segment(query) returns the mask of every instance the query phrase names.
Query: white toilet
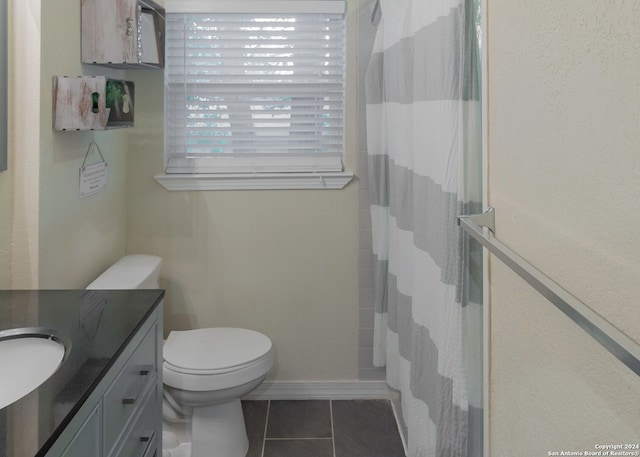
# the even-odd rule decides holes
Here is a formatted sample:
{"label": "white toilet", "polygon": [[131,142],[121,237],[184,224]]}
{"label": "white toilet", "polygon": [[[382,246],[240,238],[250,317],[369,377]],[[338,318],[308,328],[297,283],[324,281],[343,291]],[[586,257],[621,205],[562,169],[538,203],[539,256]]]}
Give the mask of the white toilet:
{"label": "white toilet", "polygon": [[[163,428],[169,436],[164,438],[165,446],[173,441],[177,446],[183,439],[191,442],[191,457],[197,457],[215,455],[221,457],[245,457],[248,447],[248,442],[240,398],[260,385],[273,365],[272,343],[267,336],[253,330],[234,328],[203,328],[192,330],[170,332],[163,348],[163,381],[164,385]],[[158,288],[158,277],[162,261],[160,257],[148,255],[128,255],[119,260],[89,285],[87,289],[119,289]],[[189,446],[181,445],[174,455],[185,456]],[[171,430],[186,435],[179,438],[173,437]],[[173,455],[169,449],[162,453],[166,456]]]}

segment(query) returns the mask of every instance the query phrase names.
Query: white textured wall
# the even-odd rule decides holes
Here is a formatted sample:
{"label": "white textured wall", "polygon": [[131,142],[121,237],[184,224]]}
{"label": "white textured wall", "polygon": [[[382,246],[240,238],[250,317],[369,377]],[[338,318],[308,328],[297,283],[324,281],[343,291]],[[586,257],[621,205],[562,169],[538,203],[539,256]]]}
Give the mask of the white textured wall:
{"label": "white textured wall", "polygon": [[[10,170],[8,171],[0,172],[0,289],[7,289],[11,287],[11,262],[12,240],[13,202],[13,187],[14,173]],[[13,162],[13,154],[8,159]],[[1,148],[5,145],[0,145]]]}
{"label": "white textured wall", "polygon": [[38,223],[39,131],[40,125],[39,120],[40,106],[39,102],[40,38],[40,2],[36,0],[22,1],[9,1],[9,46],[8,50],[9,62],[8,74],[9,90],[8,132],[9,138],[9,157],[8,170],[3,173],[2,179],[7,195],[3,197],[3,231],[9,238],[4,241],[7,245],[0,254],[6,276],[5,283],[7,287],[18,288],[29,288],[36,287],[38,283]]}
{"label": "white textured wall", "polygon": [[[40,63],[40,109],[39,192],[39,287],[44,288],[83,288],[108,266],[125,253],[126,181],[128,171],[126,165],[129,129],[124,129],[106,132],[54,132],[51,127],[52,75],[80,75],[87,74],[123,77],[125,73],[102,67],[80,65],[80,3],[76,0],[60,0],[55,2],[42,2],[42,45]],[[91,140],[98,144],[108,165],[108,183],[104,191],[84,199],[79,198],[78,173]],[[87,159],[87,165],[100,159],[94,150]]]}
{"label": "white textured wall", "polygon": [[0,289],[7,289],[11,287],[11,248],[12,232],[11,228],[13,219],[12,216],[13,177],[11,173],[4,172],[0,174]]}
{"label": "white textured wall", "polygon": [[[13,197],[14,173],[11,167],[8,170],[0,173],[0,289],[7,289],[11,287],[11,265],[13,210]],[[13,133],[15,114],[11,108],[12,104],[8,99],[8,115],[8,152],[15,150],[13,145],[14,137]],[[11,69],[15,67],[14,57],[15,53],[14,50],[15,42],[10,34],[8,34],[8,60]],[[12,73],[8,71],[7,74],[11,79],[8,83],[8,94],[12,94],[15,82]],[[8,15],[8,23],[12,23],[14,28],[22,26],[14,20],[14,16]],[[13,166],[14,158],[13,154],[8,154],[9,163]],[[13,8],[8,12],[13,14]]]}
{"label": "white textured wall", "polygon": [[[122,72],[79,64],[80,26],[79,1],[63,0],[57,2],[17,1],[20,21],[14,25],[21,63],[14,68],[20,73],[16,93],[21,99],[20,109],[15,112],[16,151],[20,151],[7,174],[0,175],[0,189],[7,191],[0,201],[0,234],[11,232],[11,238],[0,244],[0,285],[18,287],[68,288],[83,287],[124,252],[151,252],[164,257],[163,284],[168,289],[166,330],[209,325],[238,325],[262,330],[274,340],[279,362],[271,377],[282,379],[357,379],[358,274],[357,181],[342,191],[281,191],[168,193],[152,177],[162,171],[162,71],[132,71],[125,77],[136,80],[136,128],[102,133],[58,133],[51,130],[51,76],[81,74],[124,76]],[[108,189],[85,200],[78,197],[78,170],[91,140],[97,141],[109,165]],[[355,170],[355,137],[349,134],[346,161],[348,170]],[[350,68],[348,78],[350,93],[354,94],[355,70]],[[349,113],[355,113],[355,97],[349,98]],[[356,125],[349,125],[347,130],[355,133]],[[353,39],[349,53],[354,56]]]}
{"label": "white textured wall", "polygon": [[[640,3],[636,1],[605,2],[549,1],[530,2],[499,0],[488,2],[489,96],[489,181],[490,203],[497,210],[497,237],[640,343],[640,155],[637,148],[640,143]],[[639,379],[588,338],[585,334],[496,260],[491,261],[491,455],[497,457],[513,455],[538,456],[554,450],[593,451],[596,444],[637,442],[640,431],[640,386]]]}
{"label": "white textured wall", "polygon": [[[165,304],[165,331],[211,326],[238,326],[262,331],[273,340],[278,361],[269,378],[280,380],[357,380],[358,320],[358,182],[353,182],[341,190],[220,191],[168,192],[152,177],[163,172],[162,117],[162,77],[141,72],[129,72],[138,83],[136,88],[143,103],[138,104],[138,126],[130,139],[128,201],[127,252],[156,254],[164,259],[161,286],[167,289]],[[352,172],[356,167],[355,137],[355,40],[350,39],[348,79],[347,136],[346,168]],[[349,11],[350,34],[356,33],[354,11]]]}
{"label": "white textured wall", "polygon": [[[52,130],[52,76],[94,74],[118,76],[125,74],[108,69],[80,65],[80,3],[74,0],[48,2],[30,1],[10,1],[10,98],[10,140],[9,171],[0,174],[0,238],[0,286],[10,288],[82,288],[111,263],[125,253],[126,213],[126,157],[128,145],[128,132],[124,130],[104,133],[80,132],[59,133]],[[91,140],[98,142],[109,166],[109,178],[106,191],[86,199],[79,199],[78,173]],[[93,163],[98,157],[92,153],[86,164]]]}

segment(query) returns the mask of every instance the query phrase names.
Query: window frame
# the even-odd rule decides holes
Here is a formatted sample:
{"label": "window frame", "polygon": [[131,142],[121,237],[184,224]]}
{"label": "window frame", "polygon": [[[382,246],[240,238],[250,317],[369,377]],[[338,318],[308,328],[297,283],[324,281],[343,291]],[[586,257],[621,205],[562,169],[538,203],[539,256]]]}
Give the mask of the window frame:
{"label": "window frame", "polygon": [[[295,158],[287,157],[287,153],[270,155],[267,166],[261,165],[261,156],[231,157],[219,156],[215,158],[206,157],[202,158],[185,157],[183,163],[175,158],[165,145],[164,158],[165,167],[172,158],[172,170],[154,178],[168,190],[266,189],[341,189],[353,179],[353,174],[344,171],[344,166],[346,131],[345,112],[347,107],[346,84],[346,42],[345,45],[345,74],[342,91],[342,144],[338,168],[330,155],[316,155],[305,163],[297,162]],[[222,1],[218,0],[215,4],[216,11],[207,11],[213,14],[226,12],[237,13],[305,13],[312,9],[334,13],[341,7],[343,14],[346,7],[344,0],[301,1],[277,0],[260,1],[244,0]],[[199,0],[168,0],[166,6],[167,14],[174,12],[183,12],[187,13],[202,12],[202,4],[208,4],[206,9],[211,9],[211,2],[203,2]],[[346,17],[344,28],[346,34]]]}

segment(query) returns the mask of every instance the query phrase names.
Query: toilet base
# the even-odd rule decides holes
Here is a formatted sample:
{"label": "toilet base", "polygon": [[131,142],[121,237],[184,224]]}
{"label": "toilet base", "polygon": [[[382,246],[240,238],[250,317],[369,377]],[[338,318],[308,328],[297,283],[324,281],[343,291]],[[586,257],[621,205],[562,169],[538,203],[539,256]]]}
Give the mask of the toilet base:
{"label": "toilet base", "polygon": [[174,447],[166,448],[168,447],[163,447],[162,457],[191,457],[191,443],[182,443]]}
{"label": "toilet base", "polygon": [[240,399],[237,398],[228,402],[211,406],[193,408],[191,435],[192,439],[191,448],[191,457],[208,457],[214,452],[217,457],[245,457],[249,446],[241,403]]}

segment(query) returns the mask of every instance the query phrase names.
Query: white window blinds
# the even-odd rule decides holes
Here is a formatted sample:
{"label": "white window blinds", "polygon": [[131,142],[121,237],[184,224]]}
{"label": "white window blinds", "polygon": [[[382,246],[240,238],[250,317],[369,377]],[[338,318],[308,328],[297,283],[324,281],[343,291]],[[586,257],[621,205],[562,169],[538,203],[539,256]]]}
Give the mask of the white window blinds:
{"label": "white window blinds", "polygon": [[[166,173],[175,173],[341,171],[343,147],[345,48],[344,12],[327,12],[327,5],[345,3],[332,1],[277,1],[269,8],[270,2],[236,2],[220,2],[220,6],[244,5],[243,9],[251,9],[250,4],[260,4],[262,12],[174,12],[167,4],[165,82],[165,143],[167,162]],[[322,4],[321,12],[286,12],[287,5],[305,5]],[[189,10],[189,5],[201,2],[170,2]]]}

